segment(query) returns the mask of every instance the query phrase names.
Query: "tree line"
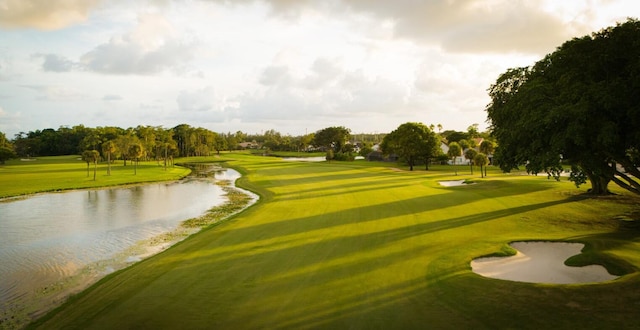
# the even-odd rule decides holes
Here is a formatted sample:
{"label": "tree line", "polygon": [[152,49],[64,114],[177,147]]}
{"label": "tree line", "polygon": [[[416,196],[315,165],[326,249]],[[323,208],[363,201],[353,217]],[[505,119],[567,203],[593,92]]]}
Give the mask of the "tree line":
{"label": "tree line", "polygon": [[[285,135],[272,129],[259,134],[250,134],[239,131],[232,133],[220,133],[204,128],[182,124],[171,128],[165,128],[158,126],[139,126],[126,129],[112,126],[98,127],[93,128],[80,125],[69,127],[63,126],[57,129],[50,128],[19,133],[11,140],[6,137],[4,133],[0,132],[0,161],[17,157],[31,157],[82,154],[86,151],[97,150],[99,159],[120,159],[126,162],[134,158],[145,160],[168,159],[175,157],[207,156],[213,153],[248,148],[261,148],[267,153],[274,151],[308,151],[313,145],[315,150],[331,150],[339,156],[350,152],[347,142],[351,137],[350,130],[343,127],[331,127],[300,136]],[[371,145],[380,141],[381,134],[358,134],[358,138]],[[141,154],[137,157],[132,156],[131,148],[139,148]]]}
{"label": "tree line", "polygon": [[[438,133],[434,131],[436,126],[432,124],[428,126],[422,123],[408,122],[403,124],[385,136],[380,146],[384,155],[388,157],[394,156],[408,165],[411,172],[417,163],[425,164],[425,170],[429,170],[429,165],[434,161],[441,162],[451,160],[454,166],[456,158],[464,156],[468,161],[473,174],[473,165],[480,166],[481,170],[485,166],[485,171],[482,175],[486,175],[486,166],[489,162],[488,155],[492,154],[496,145],[488,132],[478,132],[478,124],[474,124],[468,127],[467,132],[449,131]],[[448,149],[446,153],[440,148],[444,141]],[[482,142],[477,146],[477,138],[482,138]],[[441,130],[442,126],[438,123],[437,127]]]}
{"label": "tree line", "polygon": [[[265,153],[284,151],[324,151],[328,160],[353,160],[357,154],[365,156],[373,151],[373,146],[379,144],[385,156],[395,155],[397,159],[406,163],[412,168],[416,161],[424,161],[428,169],[428,162],[435,159],[439,161],[450,159],[452,155],[444,155],[439,151],[440,140],[452,145],[460,145],[462,151],[475,147],[473,138],[482,137],[489,138],[488,133],[477,132],[477,124],[470,126],[466,132],[450,130],[442,131],[442,125],[437,125],[439,133],[435,133],[435,124],[429,127],[419,124],[419,129],[429,134],[417,135],[407,135],[409,131],[404,129],[416,123],[407,123],[390,133],[352,134],[350,129],[343,126],[328,127],[315,132],[299,136],[284,135],[272,129],[259,134],[249,134],[239,131],[232,133],[219,133],[203,128],[182,124],[169,129],[158,126],[138,126],[125,129],[111,126],[93,128],[80,125],[69,127],[62,126],[56,130],[50,128],[16,134],[13,140],[9,139],[0,131],[0,161],[16,157],[29,157],[80,154],[88,166],[104,159],[109,165],[115,159],[123,160],[125,165],[128,161],[153,160],[163,161],[165,166],[172,161],[174,157],[207,156],[213,153],[248,148],[258,148]],[[428,145],[428,150],[421,150]]]}

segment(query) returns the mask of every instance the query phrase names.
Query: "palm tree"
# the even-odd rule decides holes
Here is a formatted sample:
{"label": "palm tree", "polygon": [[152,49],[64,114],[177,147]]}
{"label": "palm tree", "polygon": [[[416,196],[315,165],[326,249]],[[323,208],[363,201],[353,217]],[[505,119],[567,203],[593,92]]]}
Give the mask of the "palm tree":
{"label": "palm tree", "polygon": [[116,152],[117,148],[115,143],[114,142],[110,140],[102,144],[102,150],[105,155],[106,153],[107,159],[107,166],[108,164],[107,171],[107,175],[111,176],[111,166],[110,168],[111,162],[111,155]]}
{"label": "palm tree", "polygon": [[89,177],[89,167],[90,163],[94,163],[94,175],[93,180],[96,181],[97,163],[100,157],[99,151],[95,150],[87,150],[82,153],[82,158],[86,163],[87,161],[87,177]]}
{"label": "palm tree", "polygon": [[137,168],[138,160],[143,154],[144,149],[143,151],[142,145],[138,143],[134,143],[129,146],[128,154],[131,159],[135,160],[134,167],[134,175],[137,175]]}
{"label": "palm tree", "polygon": [[[449,149],[447,154],[452,160],[452,162],[454,166],[455,167],[455,164],[456,158],[462,154],[462,149],[460,145],[456,142],[451,142],[449,145]],[[457,167],[455,170],[455,175],[458,175],[457,171]]]}
{"label": "palm tree", "polygon": [[468,148],[464,153],[465,158],[470,161],[469,162],[471,171],[472,176],[473,174],[473,168],[474,160],[475,156],[479,153],[474,149],[472,148]]}
{"label": "palm tree", "polygon": [[[481,177],[486,177],[486,166],[488,163],[488,157],[483,153],[478,153],[474,158],[474,163],[480,167]],[[483,165],[485,169],[485,170],[484,174],[483,172]]]}

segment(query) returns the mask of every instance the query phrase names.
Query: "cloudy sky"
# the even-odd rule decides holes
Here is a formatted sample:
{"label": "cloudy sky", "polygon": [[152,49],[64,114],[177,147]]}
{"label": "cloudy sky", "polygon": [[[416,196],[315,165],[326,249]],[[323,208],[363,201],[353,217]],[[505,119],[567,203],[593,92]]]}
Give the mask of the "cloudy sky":
{"label": "cloudy sky", "polygon": [[284,134],[300,135],[330,126],[346,126],[356,133],[389,132],[408,120],[443,126],[447,129],[462,130],[475,123],[486,129],[487,88],[508,68],[531,65],[567,40],[625,21],[627,17],[640,17],[640,2],[636,0],[239,0],[0,0],[0,130],[10,138],[17,132],[76,125],[133,127],[139,125],[171,127],[183,123],[220,132],[258,133],[272,128]]}

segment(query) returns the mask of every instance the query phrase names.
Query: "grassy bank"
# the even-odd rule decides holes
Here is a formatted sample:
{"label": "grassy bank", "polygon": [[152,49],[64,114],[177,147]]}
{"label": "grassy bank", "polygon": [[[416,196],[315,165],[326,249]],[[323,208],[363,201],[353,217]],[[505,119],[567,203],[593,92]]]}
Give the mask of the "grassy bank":
{"label": "grassy bank", "polygon": [[[460,167],[456,177],[449,166],[436,167],[431,171],[406,171],[387,164],[361,162],[301,163],[284,162],[274,157],[227,154],[222,157],[246,175],[238,183],[260,194],[261,202],[227,221],[208,228],[160,254],[109,276],[34,324],[34,328],[219,328],[223,329],[266,328],[620,328],[639,325],[640,277],[640,229],[618,219],[633,219],[638,211],[638,198],[624,195],[586,199],[571,183],[550,181],[543,176],[503,175],[492,171],[484,180]],[[502,251],[509,241],[530,239],[580,241],[587,244],[588,259],[603,264],[623,277],[608,283],[572,285],[531,284],[489,279],[472,273],[469,264],[472,258]],[[476,184],[460,187],[440,187],[437,180],[472,179]]]}
{"label": "grassy bank", "polygon": [[9,161],[4,165],[0,165],[0,197],[16,196],[41,192],[109,186],[159,181],[167,181],[181,178],[189,174],[191,170],[180,167],[170,167],[166,170],[156,162],[139,162],[135,176],[134,167],[129,161],[126,167],[121,160],[111,165],[112,174],[108,177],[106,163],[98,163],[95,182],[93,178],[94,164],[90,164],[89,175],[87,177],[87,164],[76,155],[68,156],[44,157],[26,160],[17,159]]}

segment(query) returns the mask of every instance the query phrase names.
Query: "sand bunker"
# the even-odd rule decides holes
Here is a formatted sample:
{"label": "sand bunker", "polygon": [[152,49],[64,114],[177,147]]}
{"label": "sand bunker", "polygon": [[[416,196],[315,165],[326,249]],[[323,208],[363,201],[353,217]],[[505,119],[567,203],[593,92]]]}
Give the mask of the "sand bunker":
{"label": "sand bunker", "polygon": [[476,273],[486,277],[522,282],[564,284],[601,282],[615,279],[619,276],[609,274],[605,268],[599,265],[591,265],[583,267],[571,267],[563,264],[569,257],[580,254],[584,245],[579,243],[553,242],[513,242],[511,246],[518,251],[516,255],[507,257],[490,257],[474,259],[471,263],[472,270]]}
{"label": "sand bunker", "polygon": [[441,186],[450,187],[457,186],[468,185],[468,183],[465,183],[465,180],[455,180],[451,181],[438,181],[438,182]]}

